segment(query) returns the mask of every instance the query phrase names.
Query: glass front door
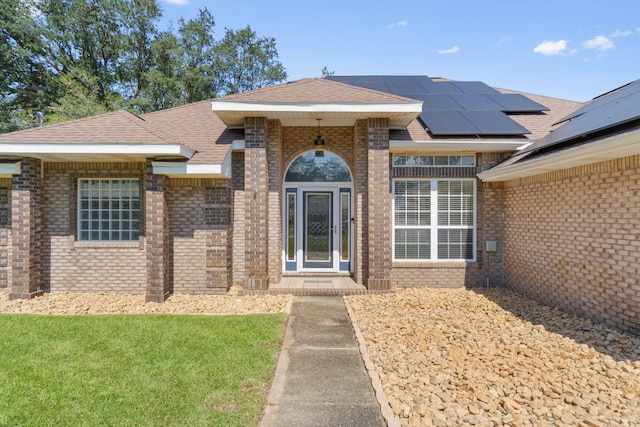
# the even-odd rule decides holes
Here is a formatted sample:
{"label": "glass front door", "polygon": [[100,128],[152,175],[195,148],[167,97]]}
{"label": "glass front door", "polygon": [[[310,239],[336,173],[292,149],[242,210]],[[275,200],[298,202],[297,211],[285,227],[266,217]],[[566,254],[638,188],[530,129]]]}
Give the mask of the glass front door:
{"label": "glass front door", "polygon": [[332,188],[316,186],[305,186],[303,187],[290,187],[285,189],[283,208],[283,266],[285,271],[334,272],[343,271],[347,272],[351,271],[353,219],[352,211],[351,188],[339,186]]}
{"label": "glass front door", "polygon": [[333,224],[333,208],[332,206],[333,192],[304,192],[304,204],[303,208],[304,218],[304,222],[303,241],[304,239],[303,264],[303,268],[333,268],[333,234],[335,231]]}

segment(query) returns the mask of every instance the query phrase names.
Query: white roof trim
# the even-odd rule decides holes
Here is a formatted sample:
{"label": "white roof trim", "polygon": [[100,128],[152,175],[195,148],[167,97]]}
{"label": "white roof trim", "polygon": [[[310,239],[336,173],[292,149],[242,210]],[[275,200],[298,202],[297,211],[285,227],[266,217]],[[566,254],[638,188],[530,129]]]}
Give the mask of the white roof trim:
{"label": "white roof trim", "polygon": [[517,163],[505,166],[498,166],[492,169],[479,173],[478,176],[482,181],[491,182],[507,181],[541,174],[605,161],[640,154],[640,130],[606,138],[558,151],[529,160],[524,159],[521,163]]}
{"label": "white roof trim", "polygon": [[527,145],[531,142],[520,140],[470,140],[431,140],[419,141],[415,140],[411,141],[403,140],[390,140],[390,152],[454,152],[478,153],[485,152],[509,152],[516,151],[522,147]]}
{"label": "white roof trim", "polygon": [[377,113],[382,112],[405,113],[422,113],[422,101],[390,103],[280,103],[230,101],[217,101],[213,100],[212,105],[212,111],[261,112],[311,112],[315,113],[324,112],[353,113]]}
{"label": "white roof trim", "polygon": [[59,143],[0,143],[0,153],[10,155],[22,155],[27,156],[35,154],[112,154],[135,155],[175,155],[190,158],[195,154],[196,151],[181,144],[96,144],[74,143],[67,144]]}
{"label": "white roof trim", "polygon": [[231,175],[231,157],[229,153],[222,164],[209,163],[205,164],[192,164],[184,162],[174,162],[152,161],[153,174],[161,175],[165,175],[173,177],[210,178],[229,178]]}
{"label": "white roof trim", "polygon": [[19,175],[21,172],[21,162],[17,162],[13,163],[0,163],[0,178],[10,178],[14,175]]}

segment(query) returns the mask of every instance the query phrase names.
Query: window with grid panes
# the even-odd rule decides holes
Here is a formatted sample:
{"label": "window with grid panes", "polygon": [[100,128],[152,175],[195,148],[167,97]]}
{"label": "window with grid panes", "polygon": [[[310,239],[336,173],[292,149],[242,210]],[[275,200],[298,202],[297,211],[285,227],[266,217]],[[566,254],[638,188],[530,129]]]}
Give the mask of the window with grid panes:
{"label": "window with grid panes", "polygon": [[139,179],[78,179],[78,239],[82,241],[134,241],[139,239],[139,224],[140,206]]}
{"label": "window with grid panes", "polygon": [[475,181],[469,180],[395,179],[394,187],[394,260],[474,260],[475,210]]}

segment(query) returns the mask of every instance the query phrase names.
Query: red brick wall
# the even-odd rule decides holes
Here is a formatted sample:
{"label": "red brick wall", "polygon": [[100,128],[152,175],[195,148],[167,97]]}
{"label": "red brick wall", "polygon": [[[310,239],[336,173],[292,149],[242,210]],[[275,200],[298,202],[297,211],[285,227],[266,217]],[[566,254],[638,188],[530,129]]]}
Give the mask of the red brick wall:
{"label": "red brick wall", "polygon": [[[504,222],[504,198],[502,186],[476,181],[476,262],[461,261],[433,262],[394,262],[391,276],[394,286],[407,287],[427,286],[432,287],[455,287],[494,286],[503,284]],[[391,168],[393,177],[443,178],[473,178],[480,171],[490,168],[504,157],[504,153],[478,153],[476,157],[477,168],[460,168],[454,167],[438,168],[402,167]],[[495,240],[497,244],[497,252],[485,252],[485,244],[486,240]]]}
{"label": "red brick wall", "polygon": [[170,180],[169,201],[170,235],[172,258],[172,275],[173,291],[177,293],[200,294],[210,294],[225,293],[232,284],[231,248],[232,242],[232,192],[229,180],[222,180],[190,178],[176,178]]}
{"label": "red brick wall", "polygon": [[10,220],[11,218],[11,179],[3,178],[0,181],[0,288],[6,288],[9,286],[8,281],[10,273],[11,264],[10,260],[11,254],[10,250],[11,248],[10,234],[11,224]]}
{"label": "red brick wall", "polygon": [[[145,294],[147,281],[146,270],[146,253],[142,236],[140,242],[76,242],[77,179],[97,177],[114,178],[139,178],[141,185],[141,199],[143,199],[145,163],[77,163],[44,163],[44,184],[42,190],[42,286],[45,291],[58,292],[64,291],[79,292],[121,292]],[[144,206],[141,206],[141,237],[144,229]]]}
{"label": "red brick wall", "polygon": [[233,192],[233,234],[232,238],[233,242],[232,249],[233,274],[232,279],[234,285],[243,285],[245,278],[245,207],[244,164],[244,152],[234,152],[232,155],[232,170]]}
{"label": "red brick wall", "polygon": [[267,289],[269,283],[268,268],[269,260],[268,233],[269,203],[269,172],[267,150],[267,120],[263,117],[250,117],[245,119],[245,254],[245,289]]}
{"label": "red brick wall", "polygon": [[634,156],[508,182],[505,186],[505,235],[506,239],[505,262],[506,285],[512,289],[544,303],[636,334],[640,334],[640,270],[640,156]]}
{"label": "red brick wall", "polygon": [[366,206],[368,242],[368,276],[367,289],[385,290],[391,288],[390,276],[392,263],[392,217],[391,208],[392,204],[389,165],[389,119],[369,119],[368,124],[367,192],[368,196]]}

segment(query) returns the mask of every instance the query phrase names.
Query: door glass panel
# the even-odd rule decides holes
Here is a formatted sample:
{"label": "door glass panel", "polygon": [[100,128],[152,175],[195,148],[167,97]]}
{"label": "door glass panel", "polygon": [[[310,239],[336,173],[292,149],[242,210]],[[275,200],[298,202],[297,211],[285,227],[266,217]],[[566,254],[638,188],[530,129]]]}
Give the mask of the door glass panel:
{"label": "door glass panel", "polygon": [[340,247],[341,259],[343,261],[349,261],[349,248],[350,226],[350,193],[341,193],[340,203],[341,229],[341,242],[340,240],[341,249]]}
{"label": "door glass panel", "polygon": [[323,261],[327,262],[331,261],[331,194],[307,194],[306,207],[306,228],[305,232],[306,236],[306,261]]}
{"label": "door glass panel", "polygon": [[296,211],[295,207],[296,203],[296,193],[288,193],[287,196],[287,261],[295,261],[296,248],[295,235],[295,225]]}

